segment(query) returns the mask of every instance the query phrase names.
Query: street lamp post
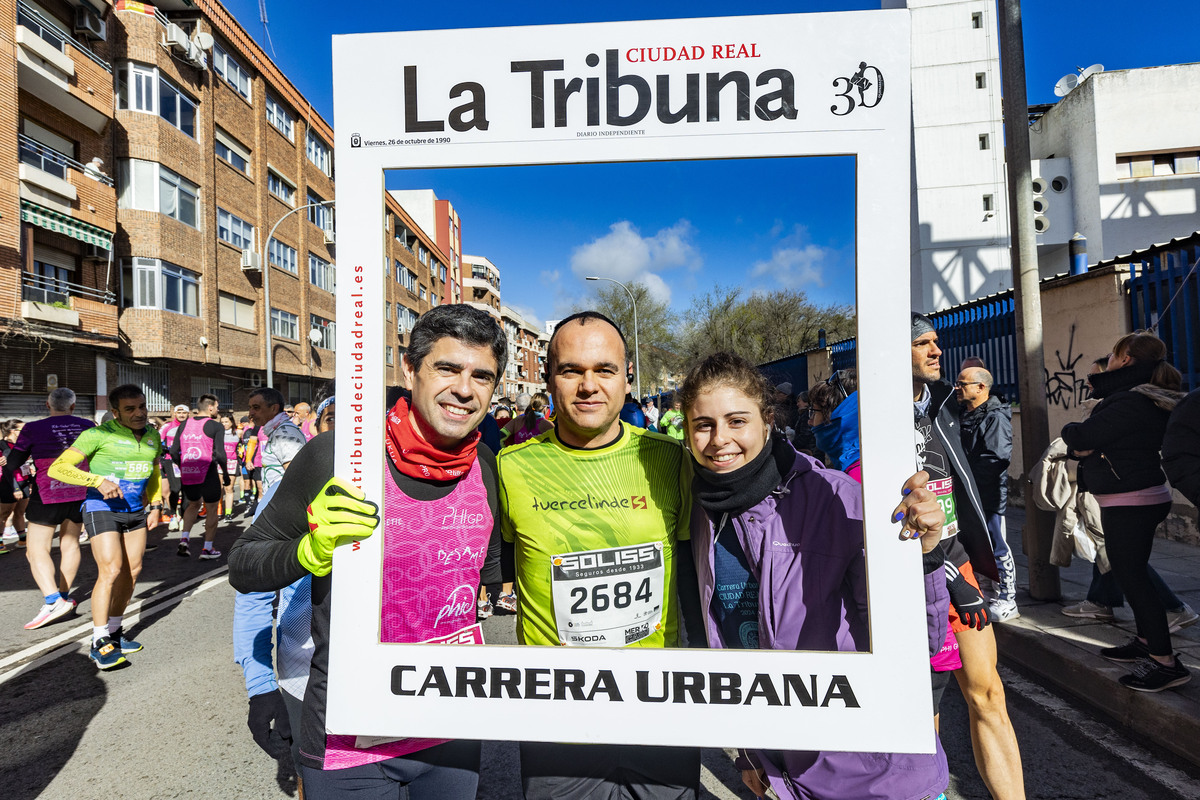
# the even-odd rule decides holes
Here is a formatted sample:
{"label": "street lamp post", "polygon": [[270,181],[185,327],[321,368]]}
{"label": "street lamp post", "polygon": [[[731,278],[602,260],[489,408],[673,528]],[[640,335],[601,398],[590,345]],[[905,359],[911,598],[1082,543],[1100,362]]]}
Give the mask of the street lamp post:
{"label": "street lamp post", "polygon": [[636,304],[636,300],[634,295],[630,289],[625,284],[610,278],[595,276],[587,276],[585,280],[592,281],[602,280],[612,282],[624,289],[630,297],[633,311],[635,346],[635,375],[637,391],[637,398],[639,403],[641,402],[640,377],[640,358],[638,338],[638,326]]}
{"label": "street lamp post", "polygon": [[272,346],[270,294],[270,282],[269,275],[270,265],[267,252],[268,245],[279,225],[292,214],[312,207],[319,206],[334,205],[334,200],[328,200],[302,205],[287,212],[275,223],[269,234],[262,242],[260,248],[260,257],[263,274],[265,331],[266,337],[266,383],[267,387],[273,388],[273,357]]}

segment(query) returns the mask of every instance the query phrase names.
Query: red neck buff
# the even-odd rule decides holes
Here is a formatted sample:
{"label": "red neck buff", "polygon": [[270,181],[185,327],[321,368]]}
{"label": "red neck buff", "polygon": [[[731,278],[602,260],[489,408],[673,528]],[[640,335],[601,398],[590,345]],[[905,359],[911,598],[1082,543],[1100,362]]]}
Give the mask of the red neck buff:
{"label": "red neck buff", "polygon": [[408,477],[427,480],[446,481],[458,479],[466,475],[476,459],[476,446],[482,435],[476,430],[452,450],[446,451],[438,449],[420,437],[410,421],[410,404],[408,398],[402,396],[389,413],[386,421],[387,435],[385,441],[387,452],[396,469]]}

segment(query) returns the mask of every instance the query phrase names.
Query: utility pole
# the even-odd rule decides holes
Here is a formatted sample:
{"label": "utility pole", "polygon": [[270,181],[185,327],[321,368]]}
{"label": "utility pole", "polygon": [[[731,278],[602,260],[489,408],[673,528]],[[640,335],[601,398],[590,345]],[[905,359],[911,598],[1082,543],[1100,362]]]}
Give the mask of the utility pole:
{"label": "utility pole", "polygon": [[1027,99],[1020,0],[997,0],[1003,87],[1003,113],[1008,183],[1012,267],[1014,276],[1014,296],[1020,401],[1020,419],[1022,462],[1021,476],[1026,515],[1022,536],[1023,549],[1029,560],[1030,595],[1039,600],[1057,600],[1061,595],[1058,570],[1049,561],[1053,532],[1053,518],[1032,502],[1031,470],[1049,444],[1048,413],[1045,385],[1042,317],[1036,237],[1034,221]]}

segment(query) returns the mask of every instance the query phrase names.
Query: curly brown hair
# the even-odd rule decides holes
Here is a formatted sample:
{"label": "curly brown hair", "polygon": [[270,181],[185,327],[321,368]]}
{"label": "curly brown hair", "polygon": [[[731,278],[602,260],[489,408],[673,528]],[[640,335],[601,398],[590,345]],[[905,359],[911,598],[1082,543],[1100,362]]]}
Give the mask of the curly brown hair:
{"label": "curly brown hair", "polygon": [[709,356],[690,371],[678,393],[684,415],[688,418],[697,399],[700,395],[717,388],[726,386],[734,388],[757,402],[764,421],[770,426],[774,415],[773,388],[769,380],[746,359],[733,353],[719,352]]}

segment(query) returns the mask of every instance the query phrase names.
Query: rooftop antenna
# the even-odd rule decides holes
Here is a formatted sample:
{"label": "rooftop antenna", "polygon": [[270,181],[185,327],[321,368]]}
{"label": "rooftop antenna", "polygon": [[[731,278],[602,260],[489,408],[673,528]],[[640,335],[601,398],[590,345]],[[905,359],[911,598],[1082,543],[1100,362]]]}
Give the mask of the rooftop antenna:
{"label": "rooftop antenna", "polygon": [[1059,97],[1064,97],[1079,84],[1079,79],[1077,75],[1073,73],[1068,73],[1058,80],[1054,87],[1054,94]]}
{"label": "rooftop antenna", "polygon": [[272,58],[277,60],[277,58],[271,37],[269,32],[266,5],[266,0],[259,0],[260,20],[267,38],[272,54]]}
{"label": "rooftop antenna", "polygon": [[1080,71],[1079,83],[1083,83],[1087,78],[1096,73],[1103,72],[1104,70],[1104,65],[1096,63]]}

